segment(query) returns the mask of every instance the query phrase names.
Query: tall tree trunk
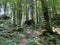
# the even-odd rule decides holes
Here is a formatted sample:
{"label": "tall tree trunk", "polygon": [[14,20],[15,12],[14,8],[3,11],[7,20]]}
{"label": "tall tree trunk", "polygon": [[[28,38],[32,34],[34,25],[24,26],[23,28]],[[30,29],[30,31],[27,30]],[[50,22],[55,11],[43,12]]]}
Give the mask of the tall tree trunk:
{"label": "tall tree trunk", "polygon": [[38,15],[37,4],[37,0],[36,1],[36,21],[38,25]]}
{"label": "tall tree trunk", "polygon": [[18,25],[21,26],[22,16],[22,2],[21,0],[18,4],[18,8],[19,8],[17,12],[18,12],[18,18],[17,16],[18,20]]}
{"label": "tall tree trunk", "polygon": [[13,8],[14,6],[13,11],[13,26],[16,26],[16,22],[15,17],[16,13],[15,15],[15,4],[13,4]]}
{"label": "tall tree trunk", "polygon": [[47,32],[52,33],[53,33],[52,28],[50,25],[50,22],[48,12],[48,7],[46,5],[45,0],[41,0],[42,7],[44,18],[46,23],[45,24],[45,28]]}
{"label": "tall tree trunk", "polygon": [[15,9],[13,12],[13,24],[15,27]]}
{"label": "tall tree trunk", "polygon": [[34,1],[33,0],[29,0],[29,4],[31,16],[32,21],[33,20],[34,10]]}
{"label": "tall tree trunk", "polygon": [[29,11],[28,4],[28,0],[26,0],[26,21],[30,20],[29,19],[29,13],[28,15]]}
{"label": "tall tree trunk", "polygon": [[6,9],[7,3],[4,3],[4,15],[6,15]]}

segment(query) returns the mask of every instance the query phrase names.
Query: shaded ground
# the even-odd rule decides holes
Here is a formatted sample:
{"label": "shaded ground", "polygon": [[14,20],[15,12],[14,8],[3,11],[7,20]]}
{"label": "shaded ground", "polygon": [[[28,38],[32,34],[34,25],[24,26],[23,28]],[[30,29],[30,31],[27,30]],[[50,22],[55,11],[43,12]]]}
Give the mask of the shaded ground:
{"label": "shaded ground", "polygon": [[[13,40],[13,42],[15,42],[17,45],[27,45],[27,43],[29,43],[30,40],[32,40],[35,41],[38,45],[60,45],[59,43],[60,43],[60,38],[59,38],[60,36],[57,35],[51,35],[49,33],[47,33],[48,34],[42,35],[42,34],[44,30],[40,30],[40,29],[39,30],[33,30],[32,27],[27,27],[23,29],[23,32],[20,33],[20,32],[17,31],[18,32],[14,31],[13,33],[12,31],[14,28],[11,27],[6,30],[5,32],[2,33],[2,35],[0,37],[2,36],[3,37],[4,37],[3,40],[1,40],[0,44],[2,44],[3,40],[6,41],[6,40]],[[57,28],[56,29],[54,28],[54,30],[59,30]],[[57,31],[58,33],[59,31]],[[0,39],[2,39],[1,37]],[[5,40],[5,39],[7,39]],[[16,27],[15,28],[16,28]],[[39,30],[40,30],[40,31]],[[4,44],[3,45],[4,45]]]}
{"label": "shaded ground", "polygon": [[[28,27],[27,30],[25,30],[28,35],[27,34],[26,38],[23,39],[20,44],[17,45],[27,45],[27,44],[29,41],[29,39],[33,40],[32,39],[39,45],[59,45],[60,39],[58,37],[60,36],[56,35],[51,35],[48,33],[44,35],[42,35],[42,31],[38,32],[40,31],[33,31],[29,28],[31,27]],[[57,32],[59,35],[60,31],[58,31],[57,27],[55,30],[54,28],[55,32],[57,29]],[[44,31],[44,30],[43,29],[43,31]],[[38,38],[38,36],[39,36],[39,37]]]}

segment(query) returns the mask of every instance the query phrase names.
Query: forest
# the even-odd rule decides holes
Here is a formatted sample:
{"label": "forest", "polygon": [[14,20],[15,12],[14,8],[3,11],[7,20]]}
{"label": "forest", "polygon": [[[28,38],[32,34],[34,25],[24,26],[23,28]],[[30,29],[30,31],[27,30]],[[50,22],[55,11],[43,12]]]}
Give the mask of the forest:
{"label": "forest", "polygon": [[60,0],[0,0],[0,45],[60,45]]}

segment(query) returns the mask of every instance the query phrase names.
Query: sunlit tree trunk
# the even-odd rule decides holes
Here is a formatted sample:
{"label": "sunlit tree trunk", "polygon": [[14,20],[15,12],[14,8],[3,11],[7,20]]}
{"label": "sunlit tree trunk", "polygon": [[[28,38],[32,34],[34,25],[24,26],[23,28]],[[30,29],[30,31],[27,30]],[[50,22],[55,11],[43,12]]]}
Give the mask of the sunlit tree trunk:
{"label": "sunlit tree trunk", "polygon": [[30,10],[31,18],[33,21],[34,9],[34,1],[33,0],[29,0],[29,4]]}
{"label": "sunlit tree trunk", "polygon": [[29,11],[28,4],[28,0],[26,0],[26,21],[30,20],[29,19]]}
{"label": "sunlit tree trunk", "polygon": [[38,15],[37,4],[37,0],[35,0],[36,6],[36,24],[38,24]]}

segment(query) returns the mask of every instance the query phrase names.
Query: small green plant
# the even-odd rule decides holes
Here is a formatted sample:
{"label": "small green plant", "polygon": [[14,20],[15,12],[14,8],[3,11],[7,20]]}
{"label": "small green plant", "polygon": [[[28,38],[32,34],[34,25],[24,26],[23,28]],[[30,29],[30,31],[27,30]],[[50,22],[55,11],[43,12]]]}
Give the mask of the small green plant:
{"label": "small green plant", "polygon": [[39,45],[34,41],[30,41],[26,44],[29,45]]}
{"label": "small green plant", "polygon": [[8,40],[6,43],[6,45],[16,45],[16,43],[11,40]]}

